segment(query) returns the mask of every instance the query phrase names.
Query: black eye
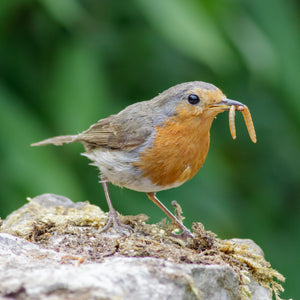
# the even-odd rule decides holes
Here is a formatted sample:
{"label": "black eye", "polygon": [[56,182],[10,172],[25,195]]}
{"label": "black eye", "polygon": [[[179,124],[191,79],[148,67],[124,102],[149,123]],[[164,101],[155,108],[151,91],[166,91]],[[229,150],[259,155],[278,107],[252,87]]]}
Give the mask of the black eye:
{"label": "black eye", "polygon": [[188,102],[193,105],[194,105],[200,102],[200,100],[198,96],[199,95],[194,94],[190,94],[188,97]]}

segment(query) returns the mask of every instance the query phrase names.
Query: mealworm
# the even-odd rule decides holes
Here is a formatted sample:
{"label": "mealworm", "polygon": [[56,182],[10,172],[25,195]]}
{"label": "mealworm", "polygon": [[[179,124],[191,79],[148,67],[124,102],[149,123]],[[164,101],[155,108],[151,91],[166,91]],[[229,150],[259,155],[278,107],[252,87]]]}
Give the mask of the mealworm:
{"label": "mealworm", "polygon": [[235,118],[235,111],[237,110],[242,112],[245,123],[251,140],[252,140],[253,143],[256,143],[257,139],[256,140],[256,135],[252,119],[250,112],[247,106],[237,106],[233,105],[230,107],[229,114],[229,126],[231,135],[233,139],[236,139],[236,135]]}
{"label": "mealworm", "polygon": [[256,143],[257,139],[256,140],[256,135],[254,126],[250,112],[247,106],[246,105],[242,111],[242,112],[247,129],[251,140],[252,140],[253,143]]}
{"label": "mealworm", "polygon": [[229,126],[231,135],[233,139],[236,139],[236,135],[235,118],[235,113],[236,107],[237,106],[233,105],[230,107],[229,114]]}

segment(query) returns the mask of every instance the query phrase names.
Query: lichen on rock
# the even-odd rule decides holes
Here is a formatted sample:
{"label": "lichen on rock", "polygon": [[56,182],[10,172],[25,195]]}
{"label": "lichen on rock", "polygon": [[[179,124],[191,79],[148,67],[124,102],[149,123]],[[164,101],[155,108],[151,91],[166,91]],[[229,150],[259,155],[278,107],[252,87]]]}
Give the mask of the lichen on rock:
{"label": "lichen on rock", "polygon": [[[157,224],[146,224],[148,217],[142,214],[135,216],[120,216],[122,221],[133,228],[134,232],[129,235],[121,235],[112,228],[107,232],[103,233],[98,232],[105,224],[108,216],[98,207],[87,202],[72,203],[68,198],[51,194],[45,194],[28,200],[28,203],[7,217],[0,228],[0,232],[6,233],[23,238],[34,243],[45,249],[66,253],[61,259],[67,264],[75,260],[80,264],[102,262],[108,257],[147,257],[161,259],[173,263],[180,264],[184,263],[207,266],[212,265],[229,266],[237,276],[240,299],[248,299],[253,293],[252,282],[256,282],[261,286],[267,289],[279,299],[279,294],[283,289],[280,283],[284,281],[284,277],[275,270],[271,266],[264,258],[262,250],[252,241],[235,239],[229,240],[220,240],[214,233],[205,230],[204,226],[200,223],[193,223],[193,233],[195,238],[191,240],[188,246],[182,241],[169,234],[174,230],[174,225],[169,223],[164,220]],[[175,209],[179,218],[182,212],[178,204],[174,203]]]}

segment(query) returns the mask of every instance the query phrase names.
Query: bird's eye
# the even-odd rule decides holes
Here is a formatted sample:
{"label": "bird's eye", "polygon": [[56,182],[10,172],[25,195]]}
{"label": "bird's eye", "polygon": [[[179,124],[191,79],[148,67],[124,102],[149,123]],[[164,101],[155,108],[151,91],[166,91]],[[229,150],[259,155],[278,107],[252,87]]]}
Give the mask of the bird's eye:
{"label": "bird's eye", "polygon": [[197,104],[201,101],[200,100],[198,96],[199,95],[194,94],[190,94],[188,97],[188,102],[193,105]]}

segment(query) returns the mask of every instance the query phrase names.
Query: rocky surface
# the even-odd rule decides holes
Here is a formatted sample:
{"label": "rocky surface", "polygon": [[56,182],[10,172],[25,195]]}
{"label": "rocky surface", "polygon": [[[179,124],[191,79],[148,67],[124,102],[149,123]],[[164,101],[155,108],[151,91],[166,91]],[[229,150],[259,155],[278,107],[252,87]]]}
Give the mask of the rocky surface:
{"label": "rocky surface", "polygon": [[111,232],[100,234],[98,229],[105,224],[107,217],[99,208],[88,203],[74,203],[70,200],[61,196],[46,194],[30,200],[28,204],[13,213],[4,220],[0,232],[0,299],[201,299],[250,299],[264,300],[271,299],[271,291],[275,292],[279,289],[272,277],[283,279],[280,274],[273,270],[263,258],[261,249],[250,240],[237,240],[221,241],[198,224],[194,226],[195,241],[191,241],[188,247],[168,235],[169,225],[163,224],[150,225],[145,223],[146,216],[123,217],[136,230],[132,235],[126,236]]}

